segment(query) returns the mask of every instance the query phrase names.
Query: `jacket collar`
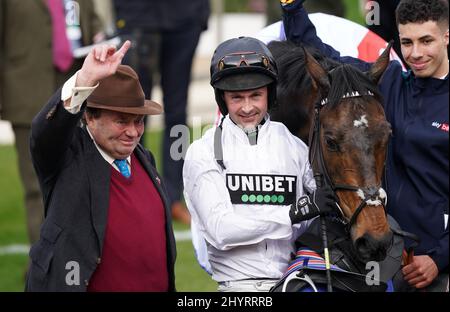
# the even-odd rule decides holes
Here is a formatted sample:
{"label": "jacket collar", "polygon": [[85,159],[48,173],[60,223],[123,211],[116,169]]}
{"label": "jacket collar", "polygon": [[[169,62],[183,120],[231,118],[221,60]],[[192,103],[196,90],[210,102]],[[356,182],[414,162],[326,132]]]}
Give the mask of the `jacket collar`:
{"label": "jacket collar", "polygon": [[111,171],[111,166],[101,155],[97,149],[93,141],[85,128],[83,128],[82,137],[85,153],[85,161],[87,168],[87,172],[90,194],[90,203],[93,226],[97,235],[98,244],[100,252],[102,251],[103,243],[107,221],[108,208],[109,204],[109,195]]}
{"label": "jacket collar", "polygon": [[427,94],[429,93],[436,94],[448,92],[449,88],[449,74],[443,79],[434,78],[430,77],[424,78],[415,77],[413,73],[411,73],[414,80],[414,85],[413,83],[414,89],[413,94],[416,95],[423,93]]}
{"label": "jacket collar", "polygon": [[[228,131],[235,137],[244,144],[249,145],[250,145],[247,135],[244,132],[242,128],[237,125],[234,121],[233,122],[228,114],[225,118],[223,126],[226,132]],[[259,127],[258,131],[258,137],[257,146],[261,142],[266,139],[267,134],[270,123],[270,118],[268,114],[264,117],[264,123],[257,126]]]}

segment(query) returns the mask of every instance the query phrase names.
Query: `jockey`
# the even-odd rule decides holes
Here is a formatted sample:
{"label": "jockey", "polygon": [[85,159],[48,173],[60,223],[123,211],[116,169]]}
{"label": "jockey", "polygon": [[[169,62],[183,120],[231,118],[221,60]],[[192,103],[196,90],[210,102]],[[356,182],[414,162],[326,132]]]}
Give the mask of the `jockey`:
{"label": "jockey", "polygon": [[[213,279],[218,282],[218,291],[269,291],[286,270],[294,249],[294,241],[308,226],[307,220],[333,209],[334,197],[329,189],[314,190],[315,184],[308,160],[308,148],[301,140],[291,134],[283,124],[271,121],[267,112],[276,105],[277,69],[271,53],[261,41],[247,36],[228,40],[218,46],[211,60],[211,84],[215,91],[217,104],[223,116],[218,128],[208,130],[202,138],[194,142],[187,151],[183,171],[185,198],[193,223],[206,242]],[[307,198],[311,206],[308,213],[302,214],[296,204],[298,198]],[[305,193],[312,193],[310,199]]]}
{"label": "jockey", "polygon": [[[407,290],[448,291],[449,237],[448,226],[449,178],[449,108],[448,101],[449,85],[448,80],[449,66],[448,55],[449,33],[448,0],[401,0],[396,10],[397,25],[399,30],[402,54],[411,70],[404,74],[398,62],[392,61],[385,72],[379,84],[380,91],[384,98],[384,107],[387,119],[392,125],[393,136],[389,146],[384,183],[389,198],[387,208],[388,213],[396,219],[402,229],[418,235],[421,241],[411,262],[402,268],[403,275],[395,285],[396,290]],[[337,51],[317,37],[315,29],[302,5],[305,0],[280,0],[284,13],[283,19],[287,40],[312,46],[327,56],[345,63],[351,63],[366,71],[372,65],[350,57],[341,57]],[[406,242],[407,248],[412,242]]]}

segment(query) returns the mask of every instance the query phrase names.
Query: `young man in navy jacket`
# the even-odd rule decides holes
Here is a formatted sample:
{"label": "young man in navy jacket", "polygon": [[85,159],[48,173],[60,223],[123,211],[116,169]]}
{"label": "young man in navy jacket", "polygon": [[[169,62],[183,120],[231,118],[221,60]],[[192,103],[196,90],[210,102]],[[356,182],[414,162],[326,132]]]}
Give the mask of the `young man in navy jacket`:
{"label": "young man in navy jacket", "polygon": [[[396,290],[413,290],[425,288],[430,291],[448,291],[449,235],[447,223],[449,198],[449,104],[448,100],[449,86],[448,79],[449,67],[447,47],[449,42],[448,0],[402,0],[396,10],[396,16],[403,57],[412,70],[403,73],[399,62],[392,61],[378,85],[383,96],[386,116],[392,127],[392,137],[388,151],[384,183],[388,194],[388,211],[399,223],[404,230],[417,234],[420,238],[420,244],[415,250],[413,261],[402,269],[403,277],[402,282],[397,285]],[[289,40],[314,47],[329,57],[345,63],[351,63],[366,71],[371,64],[349,57],[341,57],[337,51],[325,44],[317,37],[315,29],[302,5],[304,0],[280,0],[284,12],[283,19],[286,35]],[[412,243],[406,241],[406,248]]]}

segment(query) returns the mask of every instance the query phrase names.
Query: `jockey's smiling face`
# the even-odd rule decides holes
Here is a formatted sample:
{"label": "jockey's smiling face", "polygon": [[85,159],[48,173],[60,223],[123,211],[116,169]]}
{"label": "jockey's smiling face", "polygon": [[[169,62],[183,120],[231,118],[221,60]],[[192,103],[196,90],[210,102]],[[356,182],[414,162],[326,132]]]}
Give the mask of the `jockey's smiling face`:
{"label": "jockey's smiling face", "polygon": [[235,123],[244,128],[255,127],[259,124],[267,113],[268,105],[268,90],[266,86],[256,89],[241,91],[224,91],[224,98],[230,117]]}
{"label": "jockey's smiling face", "polygon": [[421,23],[413,23],[399,24],[398,27],[402,53],[405,60],[412,70],[416,77],[428,77],[441,78],[448,74],[449,68],[447,51],[447,47],[449,42],[449,34],[448,25],[441,25],[433,20]]}

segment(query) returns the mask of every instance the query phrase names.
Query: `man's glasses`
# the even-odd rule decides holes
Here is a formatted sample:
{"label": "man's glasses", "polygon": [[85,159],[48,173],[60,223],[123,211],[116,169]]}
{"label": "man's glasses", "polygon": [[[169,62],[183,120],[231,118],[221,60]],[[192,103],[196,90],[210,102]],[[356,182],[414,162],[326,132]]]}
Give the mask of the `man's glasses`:
{"label": "man's glasses", "polygon": [[246,52],[242,53],[235,53],[224,56],[218,63],[218,68],[220,71],[229,68],[244,66],[255,66],[262,67],[268,69],[270,64],[269,59],[265,56],[261,54],[253,52]]}

